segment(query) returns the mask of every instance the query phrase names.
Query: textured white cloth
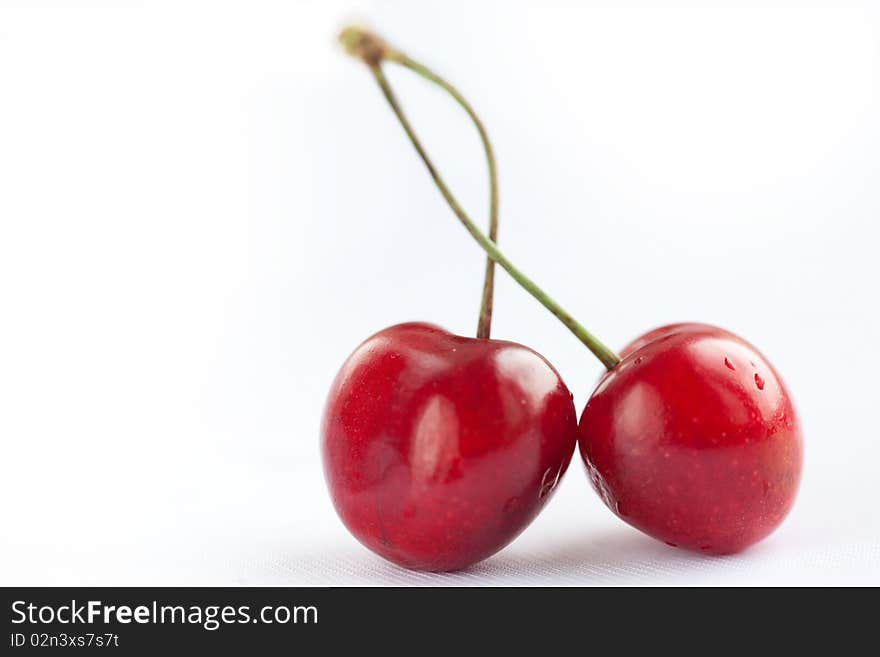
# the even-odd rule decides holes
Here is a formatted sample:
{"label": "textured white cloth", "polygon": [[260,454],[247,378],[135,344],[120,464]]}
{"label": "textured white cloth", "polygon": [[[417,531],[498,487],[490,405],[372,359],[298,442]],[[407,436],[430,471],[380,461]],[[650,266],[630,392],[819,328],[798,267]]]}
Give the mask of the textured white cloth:
{"label": "textured white cloth", "polygon": [[393,566],[361,547],[338,522],[324,490],[323,481],[310,468],[294,469],[234,465],[207,458],[165,469],[165,477],[137,476],[127,482],[120,479],[102,495],[94,485],[86,494],[69,494],[58,500],[31,498],[25,508],[44,507],[42,515],[15,514],[11,521],[18,530],[4,539],[3,584],[132,584],[459,585],[557,585],[880,584],[880,526],[867,496],[861,504],[839,505],[840,498],[825,487],[840,483],[822,479],[813,469],[791,518],[773,536],[742,554],[718,559],[691,554],[650,539],[613,517],[589,488],[583,469],[576,461],[546,511],[509,548],[465,572],[442,575],[411,572]]}

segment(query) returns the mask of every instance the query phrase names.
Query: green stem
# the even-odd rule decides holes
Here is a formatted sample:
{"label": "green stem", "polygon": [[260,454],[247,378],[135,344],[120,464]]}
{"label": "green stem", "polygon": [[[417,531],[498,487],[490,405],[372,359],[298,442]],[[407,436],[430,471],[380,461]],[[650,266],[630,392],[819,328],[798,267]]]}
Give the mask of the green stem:
{"label": "green stem", "polygon": [[[497,244],[498,220],[498,201],[497,168],[493,149],[484,125],[468,102],[455,87],[428,68],[400,52],[389,50],[386,54],[386,59],[401,65],[440,87],[448,93],[468,115],[478,132],[484,149],[489,178],[490,200],[490,217],[488,235],[489,239]],[[477,334],[477,338],[490,338],[493,307],[495,261],[487,255]]]}

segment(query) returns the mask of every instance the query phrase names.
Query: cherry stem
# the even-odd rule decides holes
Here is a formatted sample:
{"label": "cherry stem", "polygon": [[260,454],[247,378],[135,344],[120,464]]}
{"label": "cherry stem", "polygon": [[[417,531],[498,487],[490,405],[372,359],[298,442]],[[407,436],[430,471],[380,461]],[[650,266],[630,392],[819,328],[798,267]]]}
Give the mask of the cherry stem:
{"label": "cherry stem", "polygon": [[[483,145],[488,170],[490,197],[488,237],[497,244],[498,220],[498,199],[497,170],[494,152],[485,127],[471,106],[455,87],[426,67],[403,54],[392,50],[387,60],[399,63],[424,78],[436,84],[447,92],[467,113],[478,132]],[[477,337],[486,339],[490,338],[493,307],[495,261],[487,255],[485,268],[484,281],[477,332]]]}
{"label": "cherry stem", "polygon": [[392,54],[399,56],[375,36],[356,28],[347,28],[339,38],[350,54],[360,58],[368,65],[385,97],[443,197],[466,229],[492,260],[505,269],[517,283],[527,291],[554,315],[610,370],[620,362],[620,358],[593,335],[530,279],[513,265],[498,248],[494,241],[481,232],[460,205],[437,170],[408,121],[381,67],[381,63]]}
{"label": "cherry stem", "polygon": [[[414,60],[405,54],[389,46],[377,36],[359,28],[349,27],[340,34],[340,41],[353,55],[361,57],[372,67],[371,61],[377,65],[381,61],[393,62],[410,70],[448,93],[467,114],[478,133],[484,149],[489,179],[489,222],[488,235],[490,240],[497,243],[499,198],[497,179],[497,166],[493,148],[484,125],[471,105],[454,86],[426,66]],[[486,339],[490,338],[493,309],[495,261],[487,255],[477,331],[477,338]]]}

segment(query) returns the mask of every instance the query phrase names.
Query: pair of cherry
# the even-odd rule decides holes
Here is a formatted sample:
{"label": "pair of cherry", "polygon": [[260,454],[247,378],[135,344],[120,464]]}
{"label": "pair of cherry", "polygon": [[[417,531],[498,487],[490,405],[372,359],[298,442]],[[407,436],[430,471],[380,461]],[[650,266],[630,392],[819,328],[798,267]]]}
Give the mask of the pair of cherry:
{"label": "pair of cherry", "polygon": [[[649,332],[627,345],[618,356],[589,333],[509,261],[496,246],[497,208],[494,156],[481,123],[462,96],[440,77],[364,30],[349,27],[340,37],[348,51],[365,61],[450,207],[489,256],[477,339],[456,336],[430,324],[410,323],[385,328],[362,343],[343,365],[330,389],[322,425],[322,449],[326,478],[335,507],[346,526],[367,548],[404,567],[432,571],[459,570],[490,556],[512,541],[544,507],[568,467],[577,443],[592,484],[606,505],[627,523],[671,545],[712,554],[736,553],[763,538],[776,528],[793,505],[802,467],[802,438],[792,402],[777,371],[752,345],[724,329],[697,323],[669,325]],[[483,235],[459,206],[408,123],[380,67],[389,61],[405,66],[445,89],[470,114],[483,140],[490,169],[491,205],[490,237]],[[577,421],[573,397],[552,364],[524,345],[489,338],[494,261],[560,319],[608,368]]]}

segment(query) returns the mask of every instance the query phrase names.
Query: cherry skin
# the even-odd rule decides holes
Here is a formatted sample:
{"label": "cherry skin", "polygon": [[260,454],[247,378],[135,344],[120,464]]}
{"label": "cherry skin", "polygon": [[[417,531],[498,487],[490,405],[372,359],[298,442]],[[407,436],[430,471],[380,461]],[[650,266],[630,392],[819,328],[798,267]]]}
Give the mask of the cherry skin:
{"label": "cherry skin", "polygon": [[686,323],[677,323],[661,326],[651,330],[635,339],[621,349],[618,355],[622,359],[637,350],[655,340],[675,332],[684,331],[696,330],[701,328],[709,330],[722,330],[705,324],[684,322]]}
{"label": "cherry skin", "polygon": [[430,324],[408,323],[386,328],[363,342],[345,362],[330,389],[321,429],[324,472],[335,508],[347,528],[364,545],[382,557],[407,568],[430,571],[458,571],[488,557],[507,545],[529,524],[547,502],[571,460],[577,439],[576,415],[571,394],[554,368],[540,355],[525,346],[505,341],[459,337]]}
{"label": "cherry skin", "polygon": [[752,345],[728,331],[703,324],[678,324],[655,329],[624,348],[621,362],[603,376],[582,414],[579,425],[579,448],[593,485],[607,506],[625,521],[648,534],[671,545],[712,554],[731,554],[742,550],[772,533],[791,509],[799,485],[803,455],[801,431],[791,399],[775,369]]}

